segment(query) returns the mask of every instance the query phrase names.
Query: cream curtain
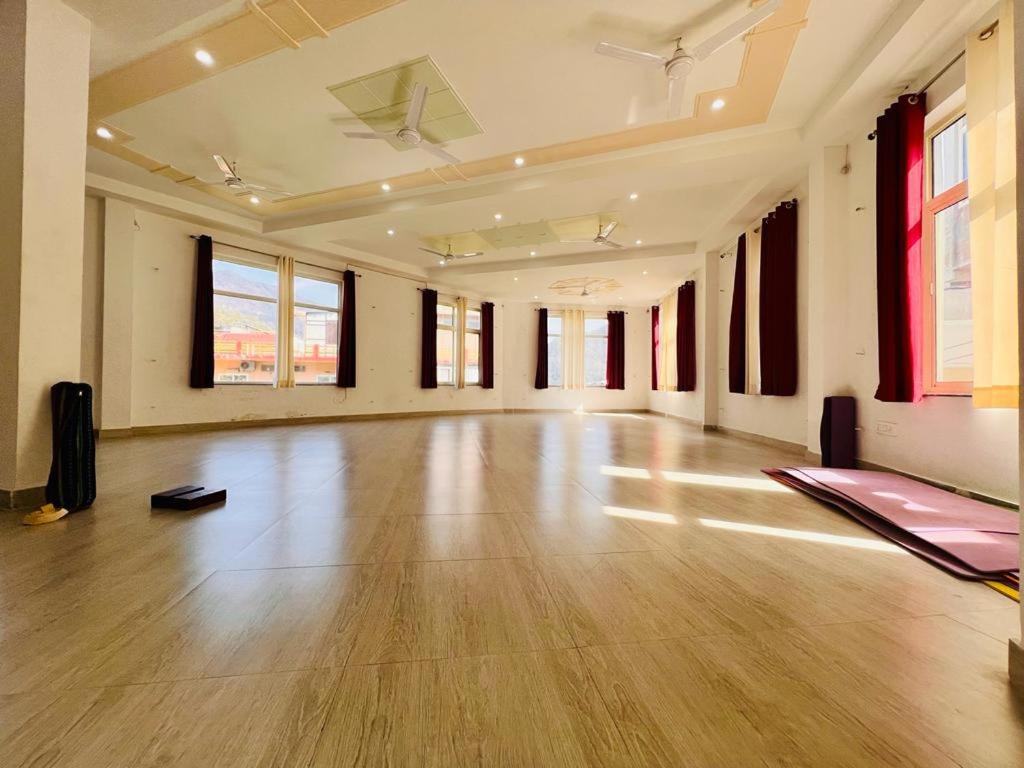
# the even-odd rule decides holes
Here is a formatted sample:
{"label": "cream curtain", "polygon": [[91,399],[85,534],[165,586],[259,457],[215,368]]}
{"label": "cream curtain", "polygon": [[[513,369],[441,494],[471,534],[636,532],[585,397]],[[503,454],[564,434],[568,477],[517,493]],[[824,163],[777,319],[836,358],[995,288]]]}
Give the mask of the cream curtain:
{"label": "cream curtain", "polygon": [[967,65],[968,171],[974,363],[973,403],[977,408],[1017,408],[1019,399],[1017,312],[1016,176],[1013,39],[1013,0],[1001,0],[998,26],[988,40],[980,40],[976,34],[969,35],[966,43]]}
{"label": "cream curtain", "polygon": [[276,387],[281,388],[295,388],[294,365],[294,325],[292,312],[294,287],[294,258],[282,255],[278,260],[278,352],[279,356],[276,367]]}
{"label": "cream curtain", "polygon": [[466,387],[465,376],[465,346],[467,313],[468,303],[466,297],[460,297],[456,299],[456,348],[455,352],[456,370],[456,380],[457,388],[461,389]]}
{"label": "cream curtain", "polygon": [[658,388],[662,391],[676,391],[678,386],[678,378],[676,344],[677,334],[677,314],[678,292],[674,289],[663,298],[659,306],[659,375]]}
{"label": "cream curtain", "polygon": [[567,390],[581,390],[585,387],[584,364],[585,332],[585,311],[577,309],[565,309],[563,313],[563,342],[562,347],[564,359],[564,380],[563,387]]}
{"label": "cream curtain", "polygon": [[760,273],[761,237],[758,226],[750,228],[746,233],[746,377],[745,394],[760,394],[761,379],[760,374]]}

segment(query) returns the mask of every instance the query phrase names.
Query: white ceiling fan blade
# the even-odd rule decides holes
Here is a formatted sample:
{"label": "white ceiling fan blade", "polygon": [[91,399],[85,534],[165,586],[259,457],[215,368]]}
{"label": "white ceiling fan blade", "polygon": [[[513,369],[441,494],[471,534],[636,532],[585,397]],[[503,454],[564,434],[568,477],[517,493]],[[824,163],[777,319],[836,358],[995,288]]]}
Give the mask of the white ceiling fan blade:
{"label": "white ceiling fan blade", "polygon": [[769,0],[765,3],[754,9],[739,20],[728,26],[693,49],[691,54],[698,60],[704,60],[732,41],[738,38],[777,12],[781,6],[783,0]]}
{"label": "white ceiling fan blade", "polygon": [[669,120],[676,120],[680,118],[682,114],[686,77],[678,78],[670,78],[668,80],[668,107],[667,116]]}
{"label": "white ceiling fan blade", "polygon": [[593,244],[598,241],[591,239],[577,239],[575,240],[561,240],[558,242],[565,244]]}
{"label": "white ceiling fan blade", "polygon": [[290,197],[295,195],[294,193],[278,188],[269,187],[255,184],[247,183],[247,187],[251,190],[263,191],[268,193],[286,196]]}
{"label": "white ceiling fan blade", "polygon": [[452,258],[458,259],[471,258],[480,256],[484,255],[483,252],[468,252],[470,253],[455,254]]}
{"label": "white ceiling fan blade", "polygon": [[447,258],[447,254],[439,252],[435,250],[423,247],[419,247],[419,250],[423,251],[442,258]]}
{"label": "white ceiling fan blade", "polygon": [[225,176],[233,178],[235,176],[234,171],[226,160],[220,154],[214,154],[213,158],[221,171]]}
{"label": "white ceiling fan blade", "polygon": [[648,64],[654,64],[663,66],[667,63],[668,59],[657,54],[628,48],[614,44],[601,41],[595,47],[595,52],[599,54],[637,63]]}
{"label": "white ceiling fan blade", "polygon": [[599,237],[603,239],[609,237],[618,225],[618,221],[613,221],[603,227],[600,231]]}
{"label": "white ceiling fan blade", "polygon": [[418,128],[421,121],[426,99],[428,94],[428,88],[426,84],[419,83],[415,85],[409,108],[404,123],[405,127],[415,130]]}
{"label": "white ceiling fan blade", "polygon": [[609,247],[616,248],[622,248],[622,245],[612,241],[606,239],[601,241],[601,244]]}
{"label": "white ceiling fan blade", "polygon": [[417,146],[417,147],[430,153],[452,165],[459,164],[460,160],[440,147],[423,139]]}
{"label": "white ceiling fan blade", "polygon": [[392,138],[392,134],[387,132],[365,132],[343,131],[343,135],[349,138],[362,139],[370,139],[387,140]]}

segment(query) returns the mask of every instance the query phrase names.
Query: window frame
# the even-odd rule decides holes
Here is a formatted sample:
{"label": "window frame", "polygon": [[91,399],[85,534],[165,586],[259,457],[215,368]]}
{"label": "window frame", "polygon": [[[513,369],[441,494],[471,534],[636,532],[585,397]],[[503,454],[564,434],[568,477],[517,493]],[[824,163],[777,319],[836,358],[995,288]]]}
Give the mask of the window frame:
{"label": "window frame", "polygon": [[938,338],[936,305],[937,297],[937,277],[935,224],[939,214],[968,199],[969,178],[934,196],[934,167],[933,148],[934,140],[943,132],[966,116],[965,106],[960,106],[944,119],[937,122],[925,134],[925,187],[922,211],[922,248],[923,336],[924,349],[923,362],[923,381],[925,394],[931,396],[971,396],[973,386],[973,374],[968,370],[969,379],[950,381],[939,381],[936,344]]}
{"label": "window frame", "polygon": [[[565,376],[565,314],[563,310],[549,310],[547,316],[548,320],[548,324],[545,330],[549,350],[551,337],[556,337],[560,340],[559,349],[559,384],[550,384],[550,367],[549,365],[548,389],[560,389],[564,388]],[[550,333],[550,320],[556,317],[560,320],[560,332],[556,334]]]}
{"label": "window frame", "polygon": [[[278,280],[277,290],[278,295],[273,298],[239,292],[217,289],[213,280],[212,291],[215,306],[217,296],[264,302],[274,305],[277,309],[278,324],[280,324],[280,279],[277,269],[266,263],[242,258],[216,251],[212,258],[213,262],[219,261],[246,267],[265,270],[273,273]],[[244,386],[275,387],[278,376],[278,366],[280,354],[280,341],[278,329],[274,330],[274,343],[275,351],[272,375],[270,381],[227,381],[219,380],[214,375],[214,386]]]}
{"label": "window frame", "polygon": [[[439,315],[435,317],[435,357],[437,357],[437,330],[452,330],[452,345],[453,353],[451,382],[442,382],[438,376],[437,387],[451,387],[456,388],[458,383],[458,373],[460,369],[462,355],[458,349],[459,333],[459,322],[458,299],[444,299],[438,296],[437,307],[446,307],[452,309],[452,322],[450,326],[441,324]],[[439,362],[434,366],[439,369]]]}
{"label": "window frame", "polygon": [[[584,318],[583,349],[584,389],[607,389],[607,344],[609,336],[608,319],[607,313],[585,313]],[[587,342],[590,338],[604,339],[606,344],[605,361],[605,371],[603,375],[603,381],[599,384],[590,384],[586,383],[586,364],[587,360],[586,356]],[[589,334],[587,328],[587,320],[604,320],[606,324],[606,332],[601,336]]]}
{"label": "window frame", "polygon": [[[460,363],[463,375],[463,383],[466,388],[471,386],[478,387],[482,385],[482,357],[483,353],[482,340],[482,306],[471,306],[467,304],[465,310],[466,317],[463,318],[464,326],[464,332],[466,339],[471,335],[477,336],[478,364],[478,379],[475,383],[468,380],[468,357],[465,353],[465,338],[463,341],[462,357],[465,358]],[[476,312],[480,317],[480,328],[474,329],[470,327],[468,320],[470,312]]]}
{"label": "window frame", "polygon": [[[342,288],[342,275],[322,267],[324,272],[333,272],[331,277],[313,273],[312,270],[302,270],[296,269],[293,276],[291,316],[293,323],[290,327],[293,329],[295,310],[299,308],[316,311],[333,313],[337,315],[339,341],[341,327],[342,307],[344,298]],[[329,307],[295,300],[295,278],[301,278],[332,284],[337,292],[337,308]],[[337,383],[336,378],[334,382],[295,382],[296,387],[322,386],[336,387]],[[292,359],[290,363],[294,377],[296,373],[295,369],[296,363],[296,352],[293,342],[292,349]],[[278,354],[280,357],[280,339],[278,345]],[[339,347],[335,356],[340,355],[340,342]]]}

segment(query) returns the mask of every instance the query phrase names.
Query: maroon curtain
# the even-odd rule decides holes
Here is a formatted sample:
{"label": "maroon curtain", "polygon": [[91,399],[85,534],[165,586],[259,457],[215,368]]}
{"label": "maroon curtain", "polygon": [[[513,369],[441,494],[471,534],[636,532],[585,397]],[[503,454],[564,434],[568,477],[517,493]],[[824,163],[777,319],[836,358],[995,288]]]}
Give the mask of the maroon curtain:
{"label": "maroon curtain", "polygon": [[625,390],[625,359],[624,340],[625,336],[624,321],[624,312],[611,310],[608,314],[608,344],[606,364],[606,389]]}
{"label": "maroon curtain", "polygon": [[437,385],[437,291],[429,289],[422,289],[421,332],[421,388],[436,389]]}
{"label": "maroon curtain", "polygon": [[540,308],[537,312],[538,319],[537,332],[537,351],[535,381],[535,389],[548,389],[548,357],[547,338],[548,310],[545,308]]}
{"label": "maroon curtain", "polygon": [[651,307],[651,390],[655,392],[658,388],[658,352],[660,340],[660,308],[657,304]]}
{"label": "maroon curtain", "polygon": [[746,239],[745,234],[739,237],[737,245],[736,262],[729,330],[728,368],[729,392],[743,394],[746,390]]}
{"label": "maroon curtain", "polygon": [[197,238],[196,257],[196,268],[191,359],[189,383],[191,388],[214,388],[213,273],[213,241],[210,236],[202,235]]}
{"label": "maroon curtain", "polygon": [[903,96],[877,120],[876,134],[876,235],[879,383],[875,396],[879,400],[891,402],[915,402],[923,398],[923,375],[922,364],[923,342],[921,250],[924,171],[924,129],[925,107],[924,98]]}
{"label": "maroon curtain", "polygon": [[494,303],[490,302],[482,302],[481,310],[481,387],[485,389],[494,389],[494,339],[493,316]]}
{"label": "maroon curtain", "polygon": [[356,386],[356,319],[355,272],[347,269],[343,274],[342,285],[342,300],[338,347],[337,372],[337,386],[343,388],[351,388]]}
{"label": "maroon curtain", "polygon": [[759,310],[760,338],[761,390],[762,395],[791,396],[796,394],[798,383],[797,275],[797,201],[787,201],[779,206],[762,221],[761,242]]}
{"label": "maroon curtain", "polygon": [[696,391],[696,289],[694,281],[688,281],[677,289],[677,333],[676,342],[678,391]]}

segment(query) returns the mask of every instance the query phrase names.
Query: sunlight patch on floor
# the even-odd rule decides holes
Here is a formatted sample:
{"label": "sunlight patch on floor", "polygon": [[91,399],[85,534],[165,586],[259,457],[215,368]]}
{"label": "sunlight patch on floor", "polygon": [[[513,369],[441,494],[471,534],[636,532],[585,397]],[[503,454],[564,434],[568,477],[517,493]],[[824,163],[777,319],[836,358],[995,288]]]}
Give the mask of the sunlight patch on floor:
{"label": "sunlight patch on floor", "polygon": [[699,522],[706,527],[745,533],[751,533],[768,536],[844,546],[896,554],[908,554],[905,550],[891,543],[879,540],[781,528],[718,520],[700,518]]}
{"label": "sunlight patch on floor", "polygon": [[641,510],[609,506],[604,506],[603,510],[605,514],[610,516],[648,522],[652,522],[671,525],[677,525],[678,521],[675,516],[667,513],[660,513],[647,510]]}

